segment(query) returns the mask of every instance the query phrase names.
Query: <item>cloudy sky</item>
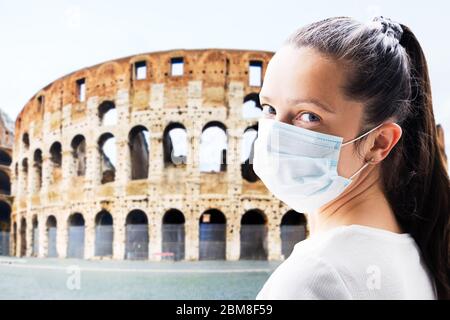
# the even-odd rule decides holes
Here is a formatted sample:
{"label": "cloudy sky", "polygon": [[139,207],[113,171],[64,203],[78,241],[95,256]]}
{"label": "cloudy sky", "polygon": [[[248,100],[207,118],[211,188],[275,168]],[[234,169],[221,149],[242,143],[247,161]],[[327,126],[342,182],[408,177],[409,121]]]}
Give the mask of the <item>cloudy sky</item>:
{"label": "cloudy sky", "polygon": [[216,1],[211,0],[169,1],[165,0],[127,1],[104,0],[88,1],[64,0],[14,1],[0,0],[0,106],[14,119],[31,96],[41,88],[58,78],[75,70],[108,60],[144,52],[183,48],[220,48],[255,49],[276,51],[287,36],[301,25],[331,16],[347,15],[365,22],[375,15],[383,15],[409,26],[421,42],[429,63],[436,121],[445,127],[447,153],[450,153],[450,85],[447,79],[450,74],[450,44],[447,37],[450,7],[449,2],[444,0],[414,1],[364,1],[358,0],[324,1],[264,0],[248,1],[238,0]]}

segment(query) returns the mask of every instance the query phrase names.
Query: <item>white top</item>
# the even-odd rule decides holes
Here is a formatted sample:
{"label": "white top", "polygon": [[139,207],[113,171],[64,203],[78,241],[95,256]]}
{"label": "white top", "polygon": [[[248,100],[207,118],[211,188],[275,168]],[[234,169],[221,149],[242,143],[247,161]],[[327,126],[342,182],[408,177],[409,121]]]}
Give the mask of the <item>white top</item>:
{"label": "white top", "polygon": [[311,237],[296,244],[291,255],[276,268],[255,298],[259,300],[284,299],[288,300],[301,299],[436,299],[434,284],[421,258],[419,248],[410,234],[400,234],[381,229],[359,225],[341,226]]}

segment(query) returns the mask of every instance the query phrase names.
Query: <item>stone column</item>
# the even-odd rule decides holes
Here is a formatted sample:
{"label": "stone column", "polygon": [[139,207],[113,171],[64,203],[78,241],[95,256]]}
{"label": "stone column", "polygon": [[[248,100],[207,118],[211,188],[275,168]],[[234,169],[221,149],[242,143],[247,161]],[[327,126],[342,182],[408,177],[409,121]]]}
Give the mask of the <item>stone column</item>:
{"label": "stone column", "polygon": [[67,220],[64,220],[60,219],[58,220],[57,221],[57,248],[58,256],[61,258],[65,258],[67,257],[68,237],[68,225]]}
{"label": "stone column", "polygon": [[232,210],[234,211],[227,220],[226,235],[226,261],[235,261],[239,260],[240,256],[240,214],[236,211]]}
{"label": "stone column", "polygon": [[100,184],[101,180],[100,172],[101,168],[101,164],[100,163],[101,159],[99,150],[96,139],[93,141],[89,141],[87,147],[87,155],[86,186],[90,189],[92,189]]}
{"label": "stone column", "polygon": [[20,215],[17,216],[17,217],[16,244],[16,249],[15,256],[17,257],[21,257],[22,235],[21,237],[22,225],[22,219]]}
{"label": "stone column", "polygon": [[113,259],[119,260],[123,260],[125,256],[125,224],[124,213],[121,208],[121,211],[119,212],[116,211],[116,216],[114,217],[113,230],[114,228],[113,235]]}
{"label": "stone column", "polygon": [[46,222],[45,217],[43,213],[39,214],[38,215],[38,232],[39,234],[38,257],[42,258],[47,256],[48,250],[48,241],[46,231]]}
{"label": "stone column", "polygon": [[[73,174],[73,156],[72,151],[71,149],[63,148],[66,146],[63,146],[62,157],[62,177],[61,190],[67,191],[71,189],[72,180]],[[66,202],[70,201],[69,196],[70,196],[68,192],[64,192],[63,196],[62,194],[62,199]]]}
{"label": "stone column", "polygon": [[[50,155],[46,152],[44,153],[43,153],[42,174],[42,183],[41,194],[46,195],[48,195],[50,183],[51,183],[52,166],[51,164]],[[43,203],[47,203],[46,199]]]}
{"label": "stone column", "polygon": [[26,217],[26,256],[31,258],[32,252],[33,240],[32,242],[33,236],[32,237],[33,232],[33,228],[32,219],[28,214],[28,217]]}
{"label": "stone column", "polygon": [[267,237],[268,245],[268,260],[281,260],[281,254],[282,256],[281,246],[280,222],[278,218],[273,218],[277,216],[277,212],[274,208],[271,213],[266,213],[268,217],[268,233]]}
{"label": "stone column", "polygon": [[86,212],[88,213],[84,216],[85,222],[85,229],[84,250],[84,259],[90,259],[94,257],[95,255],[95,218],[92,212]]}
{"label": "stone column", "polygon": [[128,142],[128,136],[121,135],[116,138],[117,150],[117,159],[116,178],[117,192],[117,196],[126,196],[126,187],[131,178],[130,153]]}
{"label": "stone column", "polygon": [[185,259],[189,261],[199,261],[199,222],[198,218],[199,214],[193,209],[192,211],[186,214],[185,233]]}
{"label": "stone column", "polygon": [[[162,252],[162,222],[160,218],[159,220],[160,215],[150,214],[149,227],[149,257],[151,261],[161,261],[161,256],[156,254]],[[155,212],[156,209],[150,208],[149,212]]]}

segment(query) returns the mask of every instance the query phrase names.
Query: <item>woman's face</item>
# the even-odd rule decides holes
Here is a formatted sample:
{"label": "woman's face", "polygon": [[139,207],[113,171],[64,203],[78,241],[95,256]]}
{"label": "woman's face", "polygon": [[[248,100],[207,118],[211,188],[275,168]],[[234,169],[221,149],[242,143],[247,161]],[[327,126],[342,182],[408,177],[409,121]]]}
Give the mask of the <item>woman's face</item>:
{"label": "woman's face", "polygon": [[[359,133],[363,107],[361,103],[349,100],[344,96],[342,87],[345,83],[345,76],[344,67],[333,61],[311,48],[296,48],[289,46],[284,46],[275,54],[268,65],[260,95],[260,101],[263,108],[263,117],[272,118],[276,120],[307,129],[319,132],[343,137],[345,142],[355,138]],[[338,164],[338,174],[347,178],[361,168],[365,161],[354,153],[354,144],[350,144],[341,148],[340,158]]]}

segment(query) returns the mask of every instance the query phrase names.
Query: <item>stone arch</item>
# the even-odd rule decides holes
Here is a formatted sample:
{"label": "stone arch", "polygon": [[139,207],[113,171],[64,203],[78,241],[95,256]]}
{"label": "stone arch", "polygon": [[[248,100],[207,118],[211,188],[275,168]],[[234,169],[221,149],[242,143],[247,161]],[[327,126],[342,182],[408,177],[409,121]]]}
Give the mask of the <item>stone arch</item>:
{"label": "stone arch", "polygon": [[115,166],[117,158],[116,149],[116,140],[113,134],[109,133],[103,133],[98,140],[98,147],[100,155],[100,170],[101,184],[104,184],[115,181],[116,172],[116,168]]}
{"label": "stone arch", "polygon": [[226,217],[222,212],[216,209],[209,209],[200,216],[199,223],[199,260],[226,260]]}
{"label": "stone arch", "polygon": [[28,188],[28,175],[29,171],[28,162],[28,158],[24,158],[22,161],[22,169],[23,179],[22,177],[23,185],[23,190],[27,190]]}
{"label": "stone arch", "polygon": [[72,157],[73,161],[72,164],[74,170],[75,176],[80,177],[85,176],[86,172],[87,160],[86,140],[84,136],[80,134],[75,136],[72,140],[71,144],[72,152]]}
{"label": "stone arch", "polygon": [[99,105],[98,109],[98,113],[100,124],[100,125],[105,126],[112,126],[117,125],[118,120],[118,116],[116,106],[114,102],[115,101],[105,100]]}
{"label": "stone arch", "polygon": [[80,213],[74,213],[69,216],[68,221],[68,245],[67,256],[70,258],[80,258],[80,259],[84,258],[85,236],[85,221],[83,215]]}
{"label": "stone arch", "polygon": [[10,240],[11,220],[11,206],[7,202],[0,200],[0,256],[10,256]]}
{"label": "stone arch", "polygon": [[30,146],[30,140],[28,132],[25,132],[22,136],[22,143],[24,147],[25,151],[29,151],[28,150]]}
{"label": "stone arch", "polygon": [[164,215],[162,221],[162,252],[170,252],[174,254],[173,258],[176,261],[185,259],[185,218],[182,212],[176,209],[169,209]]}
{"label": "stone arch", "polygon": [[132,128],[129,133],[129,147],[131,166],[131,180],[147,179],[149,172],[150,143],[150,136],[148,129],[143,126],[139,125]]}
{"label": "stone arch", "polygon": [[47,243],[47,257],[53,258],[58,256],[57,247],[57,221],[55,216],[54,215],[50,215],[47,219],[46,223]]}
{"label": "stone arch", "polygon": [[34,191],[37,192],[41,190],[42,184],[42,175],[43,159],[42,152],[40,149],[36,149],[34,153],[33,160],[33,168],[35,177],[34,178]]}
{"label": "stone arch", "polygon": [[172,166],[183,165],[187,164],[187,155],[188,141],[186,128],[183,124],[176,122],[171,122],[165,127],[163,135],[163,147],[164,163],[165,167]]}
{"label": "stone arch", "polygon": [[21,243],[19,255],[22,257],[26,256],[27,242],[26,236],[27,228],[27,222],[25,218],[26,217],[22,217],[20,221],[20,235]]}
{"label": "stone arch", "polygon": [[5,166],[9,167],[11,165],[12,161],[11,155],[7,152],[4,150],[0,149],[0,164],[1,166]]}
{"label": "stone arch", "polygon": [[126,222],[126,238],[125,259],[132,260],[144,260],[148,259],[149,237],[149,225],[148,218],[145,212],[141,210],[133,210],[127,215]]}
{"label": "stone arch", "polygon": [[267,260],[268,254],[267,238],[268,234],[267,217],[260,209],[253,209],[246,212],[241,219],[241,224],[240,237],[241,241],[240,260]]}
{"label": "stone arch", "polygon": [[280,231],[282,247],[282,255],[286,258],[288,258],[297,243],[306,239],[306,218],[304,214],[297,212],[293,210],[289,210],[283,215],[280,226]]}
{"label": "stone arch", "polygon": [[226,171],[228,142],[227,129],[225,125],[218,121],[211,121],[204,126],[202,130],[200,145],[200,171],[205,172],[222,172]]}
{"label": "stone arch", "polygon": [[54,142],[51,146],[49,151],[50,151],[51,174],[52,182],[53,183],[58,183],[62,178],[62,174],[61,170],[62,166],[62,146],[60,142]]}
{"label": "stone arch", "polygon": [[11,180],[9,174],[2,169],[0,169],[0,194],[9,196],[11,193]]}
{"label": "stone arch", "polygon": [[242,115],[243,119],[251,119],[258,118],[262,116],[262,107],[260,102],[259,95],[258,93],[253,92],[246,95],[243,100]]}
{"label": "stone arch", "polygon": [[37,257],[39,254],[39,240],[40,242],[39,235],[39,223],[37,215],[33,215],[32,220],[32,227],[31,242],[32,240],[31,246],[32,252],[32,256]]}
{"label": "stone arch", "polygon": [[256,174],[253,169],[253,164],[254,144],[257,137],[258,131],[258,124],[247,128],[244,132],[242,141],[241,152],[241,172],[242,178],[250,182],[255,182],[259,180],[259,178]]}
{"label": "stone arch", "polygon": [[106,210],[102,210],[96,215],[95,220],[95,256],[111,256],[112,258],[113,252],[113,234],[114,236],[113,227],[113,218],[110,212]]}

